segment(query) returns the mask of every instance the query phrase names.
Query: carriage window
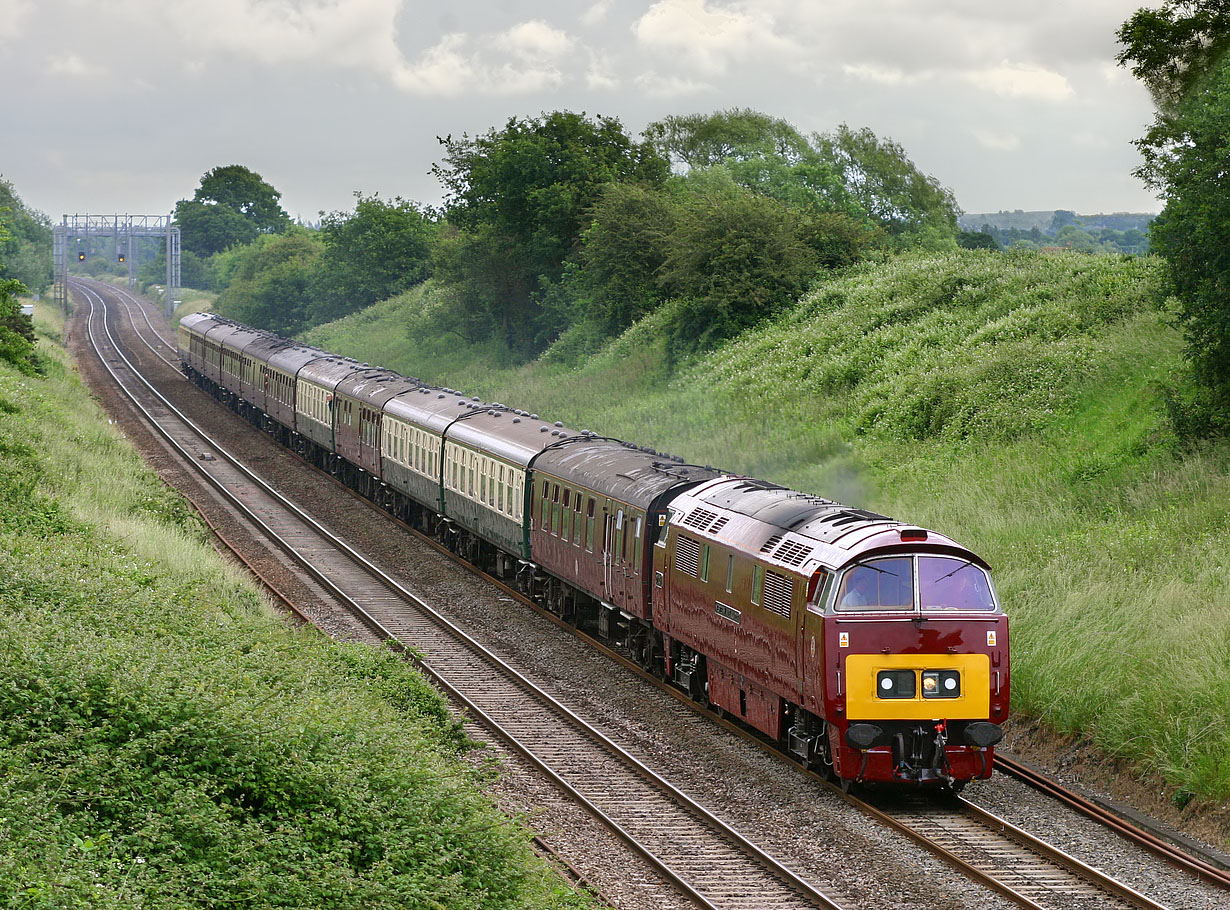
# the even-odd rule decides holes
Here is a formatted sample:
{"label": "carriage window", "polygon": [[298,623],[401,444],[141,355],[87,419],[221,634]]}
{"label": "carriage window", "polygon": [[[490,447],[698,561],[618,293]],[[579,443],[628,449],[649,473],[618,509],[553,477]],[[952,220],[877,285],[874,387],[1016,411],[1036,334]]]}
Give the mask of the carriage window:
{"label": "carriage window", "polygon": [[572,540],[573,546],[581,546],[581,540],[583,523],[582,510],[582,497],[579,491],[574,498],[574,510]]}
{"label": "carriage window", "polygon": [[734,555],[728,555],[728,563],[725,589],[727,593],[731,593],[733,589],[734,569]]}
{"label": "carriage window", "polygon": [[912,610],[914,605],[913,592],[913,560],[909,557],[894,557],[875,560],[855,566],[846,572],[837,595],[837,610]]}
{"label": "carriage window", "polygon": [[587,513],[585,535],[585,547],[588,552],[593,552],[594,548],[595,524],[595,501],[592,497],[587,500]]}
{"label": "carriage window", "polygon": [[762,600],[764,576],[764,570],[762,566],[758,565],[753,565],[753,579],[752,590],[750,599],[753,604],[759,605]]}
{"label": "carriage window", "polygon": [[918,561],[919,588],[921,609],[990,611],[996,608],[988,576],[980,567],[961,559],[933,556],[919,556]]}

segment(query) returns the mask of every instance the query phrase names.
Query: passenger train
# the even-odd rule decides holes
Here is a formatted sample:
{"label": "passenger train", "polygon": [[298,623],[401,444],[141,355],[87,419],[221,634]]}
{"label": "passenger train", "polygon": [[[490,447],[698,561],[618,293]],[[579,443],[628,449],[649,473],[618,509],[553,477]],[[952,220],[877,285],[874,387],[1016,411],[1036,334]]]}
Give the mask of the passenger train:
{"label": "passenger train", "polygon": [[988,778],[1009,706],[1008,624],[983,559],[942,534],[768,482],[700,467],[621,440],[571,429],[521,410],[493,404],[204,313],[182,319],[177,341],[185,374],[221,401],[360,493],[561,616],[626,652],[645,669],[678,685],[698,702],[748,725],[808,765],[842,782],[890,783],[959,789],[973,779]]}

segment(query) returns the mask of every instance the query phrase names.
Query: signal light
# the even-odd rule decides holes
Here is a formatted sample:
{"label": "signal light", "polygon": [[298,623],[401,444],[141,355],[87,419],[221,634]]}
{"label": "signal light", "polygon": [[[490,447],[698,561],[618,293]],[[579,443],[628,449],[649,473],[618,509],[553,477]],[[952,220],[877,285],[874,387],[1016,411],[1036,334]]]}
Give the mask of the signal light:
{"label": "signal light", "polygon": [[121,254],[118,255],[118,261],[121,263],[125,262],[125,255],[121,253]]}
{"label": "signal light", "polygon": [[85,261],[86,255],[84,251],[78,251],[78,261]]}

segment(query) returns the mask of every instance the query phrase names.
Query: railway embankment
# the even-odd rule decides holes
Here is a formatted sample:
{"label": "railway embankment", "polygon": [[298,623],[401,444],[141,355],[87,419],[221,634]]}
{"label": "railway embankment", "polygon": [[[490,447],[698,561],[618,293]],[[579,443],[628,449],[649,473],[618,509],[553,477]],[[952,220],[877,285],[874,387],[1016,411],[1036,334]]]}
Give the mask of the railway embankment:
{"label": "railway embankment", "polygon": [[537,363],[500,367],[492,351],[429,335],[433,291],[427,286],[311,332],[309,342],[586,428],[943,529],[989,557],[1012,625],[1016,743],[1027,755],[1225,847],[1230,841],[1230,639],[1226,531],[1230,526],[1230,444],[1183,438],[1182,339],[1158,262],[1146,257],[963,252],[939,255],[911,254],[856,267],[820,281],[796,308],[707,354],[681,358],[670,348],[669,311],[659,310],[596,353],[584,357],[569,336]]}
{"label": "railway embankment", "polygon": [[576,907],[589,905],[531,851],[528,831],[501,815],[480,787],[483,772],[463,756],[472,745],[433,690],[394,655],[288,628],[244,578],[221,562],[196,516],[142,462],[78,382],[64,352],[49,340],[58,335],[53,313],[40,311],[42,375],[24,375],[0,362],[0,832],[0,904],[24,908],[232,906],[401,907]]}

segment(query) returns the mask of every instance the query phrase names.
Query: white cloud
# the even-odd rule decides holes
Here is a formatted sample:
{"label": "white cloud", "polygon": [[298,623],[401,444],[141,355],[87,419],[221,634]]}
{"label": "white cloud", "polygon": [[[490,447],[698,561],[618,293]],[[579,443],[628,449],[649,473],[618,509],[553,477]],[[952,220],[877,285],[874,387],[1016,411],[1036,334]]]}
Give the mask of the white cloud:
{"label": "white cloud", "polygon": [[994,151],[1015,151],[1021,146],[1021,137],[1015,134],[1001,131],[995,131],[982,128],[975,128],[972,132],[975,138],[982,147]]}
{"label": "white cloud", "polygon": [[593,90],[613,90],[619,88],[620,82],[607,55],[599,52],[592,52],[586,75],[586,86]]}
{"label": "white cloud", "polygon": [[893,86],[905,84],[912,84],[930,78],[930,73],[907,73],[897,67],[882,67],[871,64],[848,64],[842,66],[843,73],[851,78],[876,84]]}
{"label": "white cloud", "polygon": [[396,66],[393,76],[395,85],[404,91],[424,95],[457,95],[474,82],[475,72],[466,52],[467,36],[460,34],[450,34],[442,37],[438,43],[426,51],[415,64]]}
{"label": "white cloud", "polygon": [[1058,73],[1033,65],[1012,63],[1005,61],[996,67],[969,73],[966,78],[974,85],[988,90],[998,95],[1011,98],[1025,98],[1048,101],[1063,101],[1075,94],[1066,77]]}
{"label": "white cloud", "polygon": [[522,60],[535,61],[546,59],[557,59],[570,51],[574,41],[564,32],[554,28],[544,21],[535,20],[517,25],[497,37],[496,44]]}
{"label": "white cloud", "polygon": [[686,97],[713,90],[714,86],[710,84],[672,75],[667,76],[651,71],[639,75],[635,81],[638,87],[647,95],[654,97]]}
{"label": "white cloud", "polygon": [[23,21],[33,7],[31,0],[0,0],[0,41],[19,37],[22,33]]}
{"label": "white cloud", "polygon": [[68,54],[53,55],[47,59],[47,69],[51,74],[73,77],[91,77],[105,75],[106,69],[88,63],[75,54],[67,53]]}
{"label": "white cloud", "polygon": [[587,9],[581,16],[581,22],[585,25],[591,27],[601,24],[606,18],[612,6],[612,0],[601,0]]}
{"label": "white cloud", "polygon": [[731,61],[757,57],[795,57],[800,50],[793,43],[775,33],[773,16],[754,6],[709,4],[708,0],[659,0],[633,25],[633,32],[639,44],[646,49],[675,60],[682,60],[704,74],[715,75],[723,73]]}
{"label": "white cloud", "polygon": [[[195,0],[166,0],[158,8],[168,27],[182,36],[187,50],[198,54],[204,50],[230,52],[267,65],[307,61],[351,67],[391,68],[401,56],[394,41],[395,20],[404,0],[282,0],[273,3],[260,0],[211,0],[206,4]],[[148,5],[131,1],[135,12]]]}
{"label": "white cloud", "polygon": [[460,34],[447,35],[412,63],[401,62],[394,68],[393,79],[397,87],[410,93],[424,96],[511,95],[553,90],[562,86],[568,77],[557,61],[568,56],[575,43],[567,34],[540,21],[519,24],[501,33],[476,37]]}

